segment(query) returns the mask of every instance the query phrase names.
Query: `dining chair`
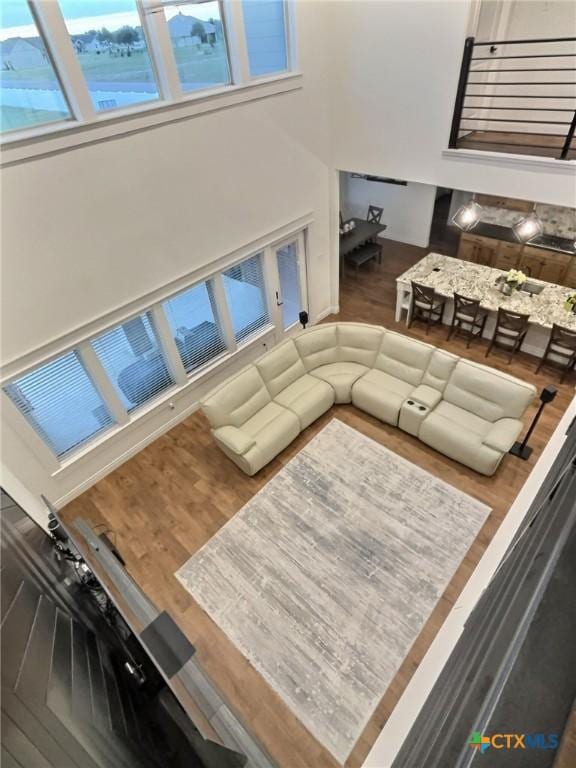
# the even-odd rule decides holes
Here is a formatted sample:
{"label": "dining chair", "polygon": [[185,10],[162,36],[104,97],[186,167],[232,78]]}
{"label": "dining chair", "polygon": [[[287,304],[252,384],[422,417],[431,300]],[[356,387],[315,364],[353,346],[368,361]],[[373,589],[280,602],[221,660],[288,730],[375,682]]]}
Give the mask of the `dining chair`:
{"label": "dining chair", "polygon": [[485,355],[486,358],[491,352],[494,347],[503,349],[509,351],[508,362],[510,364],[513,358],[521,348],[524,339],[528,330],[529,319],[529,315],[515,312],[499,307],[497,315],[496,324],[491,341]]}
{"label": "dining chair", "polygon": [[377,206],[369,205],[368,211],[366,219],[368,222],[380,224],[382,218],[383,212],[383,208]]}
{"label": "dining chair", "polygon": [[340,210],[339,215],[340,227],[343,227],[344,223],[344,221],[343,216],[341,211]]}
{"label": "dining chair", "polygon": [[536,373],[538,373],[543,365],[560,369],[561,373],[560,381],[563,382],[570,371],[576,370],[576,331],[568,329],[557,324],[553,324],[545,351],[536,368]]}
{"label": "dining chair", "polygon": [[445,299],[437,294],[433,288],[411,281],[412,291],[412,296],[407,327],[411,327],[414,320],[420,320],[426,324],[426,334],[428,334],[430,326],[442,322],[445,303]]}
{"label": "dining chair", "polygon": [[475,338],[481,338],[483,334],[488,314],[487,310],[481,307],[480,300],[467,297],[454,292],[454,311],[449,331],[447,335],[447,340],[451,339],[453,335],[463,335],[467,340],[466,347],[469,348],[471,341]]}

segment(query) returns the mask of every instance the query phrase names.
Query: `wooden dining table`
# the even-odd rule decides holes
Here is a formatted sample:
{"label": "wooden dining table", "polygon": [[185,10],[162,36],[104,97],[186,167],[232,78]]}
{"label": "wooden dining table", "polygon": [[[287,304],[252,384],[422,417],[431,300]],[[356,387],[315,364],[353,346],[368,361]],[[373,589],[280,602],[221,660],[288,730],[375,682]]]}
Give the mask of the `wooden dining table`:
{"label": "wooden dining table", "polygon": [[340,265],[340,271],[343,272],[345,256],[357,248],[375,237],[387,228],[386,224],[371,222],[358,218],[351,218],[346,223],[350,221],[355,222],[355,228],[350,232],[340,235],[339,247]]}

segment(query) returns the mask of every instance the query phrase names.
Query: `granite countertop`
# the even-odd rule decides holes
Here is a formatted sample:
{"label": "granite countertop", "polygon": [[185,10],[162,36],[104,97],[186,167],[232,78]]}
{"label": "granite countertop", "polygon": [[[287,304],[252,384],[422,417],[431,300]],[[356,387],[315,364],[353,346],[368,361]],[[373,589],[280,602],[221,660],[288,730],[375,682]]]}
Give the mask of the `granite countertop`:
{"label": "granite countertop", "polygon": [[430,253],[397,278],[397,282],[409,284],[413,280],[435,289],[438,294],[451,298],[454,292],[480,300],[482,306],[495,312],[499,307],[530,315],[530,322],[545,327],[550,327],[555,323],[576,331],[576,314],[567,311],[563,305],[567,297],[575,292],[573,288],[531,279],[528,281],[545,286],[541,293],[533,296],[526,292],[516,291],[510,297],[503,295],[495,284],[497,278],[505,273],[501,270],[479,265],[437,253]]}

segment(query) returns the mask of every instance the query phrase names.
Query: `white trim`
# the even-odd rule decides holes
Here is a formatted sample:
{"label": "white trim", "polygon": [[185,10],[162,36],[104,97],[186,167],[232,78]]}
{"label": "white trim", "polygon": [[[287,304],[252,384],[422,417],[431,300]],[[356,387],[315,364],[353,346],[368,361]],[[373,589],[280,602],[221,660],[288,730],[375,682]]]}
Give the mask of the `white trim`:
{"label": "white trim", "polygon": [[216,306],[217,319],[223,332],[224,342],[229,352],[234,353],[238,347],[235,336],[233,325],[225,292],[222,274],[220,271],[210,279],[210,281]]}
{"label": "white trim", "polygon": [[74,121],[44,125],[36,129],[6,134],[1,137],[2,153],[0,167],[6,167],[36,158],[43,157],[103,141],[117,139],[167,124],[190,119],[211,112],[301,89],[304,80],[299,72],[290,72],[254,82],[227,86],[213,90],[184,95],[181,100],[172,102],[155,102],[120,111],[100,113],[93,122],[79,123]]}
{"label": "white trim", "polygon": [[89,322],[77,327],[69,332],[6,362],[0,369],[0,385],[3,385],[37,365],[43,364],[74,347],[86,339],[91,338],[169,298],[255,254],[263,251],[276,242],[292,235],[296,237],[298,232],[310,226],[314,221],[314,214],[311,212],[267,234],[262,235],[232,252],[175,279],[162,287],[149,292]]}
{"label": "white trim", "polygon": [[540,487],[544,477],[550,469],[565,439],[567,429],[571,421],[576,415],[576,397],[568,407],[539,459],[464,588],[438,632],[433,642],[395,707],[363,764],[363,768],[391,768],[414,722],[450,656],[475,606],[492,579],[516,534],[523,522],[529,507]]}
{"label": "white trim", "polygon": [[176,385],[183,386],[187,383],[188,377],[173,337],[168,320],[163,307],[161,304],[156,304],[149,309],[152,319],[153,329],[157,335],[165,361]]}
{"label": "white trim", "polygon": [[221,0],[220,7],[221,5],[224,21],[224,28],[227,33],[227,39],[232,81],[234,83],[246,83],[250,82],[248,57],[242,3],[234,0]]}
{"label": "white trim", "polygon": [[545,157],[507,153],[501,153],[469,149],[444,149],[441,154],[448,159],[469,161],[474,160],[487,165],[512,165],[518,168],[523,166],[528,170],[556,171],[572,175],[576,174],[576,160],[557,160]]}
{"label": "white trim", "polygon": [[341,308],[337,305],[333,305],[322,311],[316,315],[313,322],[309,323],[309,325],[316,324],[320,322],[327,317],[339,314]]}
{"label": "white trim", "polygon": [[78,345],[77,350],[80,360],[84,366],[89,377],[97,390],[114,421],[119,426],[126,425],[129,421],[129,415],[115,389],[111,380],[106,373],[91,343],[87,340]]}
{"label": "white trim", "polygon": [[152,0],[142,0],[142,25],[155,71],[157,82],[160,87],[163,97],[168,101],[178,100],[182,98],[182,92],[168,27],[165,18],[164,9],[155,4],[152,8]]}

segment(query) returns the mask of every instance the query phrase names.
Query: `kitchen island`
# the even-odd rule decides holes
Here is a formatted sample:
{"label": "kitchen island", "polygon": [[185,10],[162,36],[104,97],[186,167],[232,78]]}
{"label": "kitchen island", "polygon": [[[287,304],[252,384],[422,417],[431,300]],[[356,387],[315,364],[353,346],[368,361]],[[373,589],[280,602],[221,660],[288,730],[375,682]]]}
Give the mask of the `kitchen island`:
{"label": "kitchen island", "polygon": [[453,296],[455,292],[470,298],[479,299],[482,306],[490,311],[483,336],[490,338],[494,329],[496,314],[499,307],[530,315],[530,327],[522,348],[526,352],[538,356],[543,355],[549,335],[549,330],[554,323],[576,331],[576,315],[564,309],[564,302],[576,289],[536,280],[529,279],[529,284],[541,292],[515,291],[512,296],[503,295],[496,284],[497,279],[506,273],[501,270],[477,264],[440,254],[430,253],[397,278],[396,322],[401,322],[403,312],[408,316],[411,298],[411,280],[435,289],[439,295],[448,298],[443,323],[450,324],[453,311]]}

